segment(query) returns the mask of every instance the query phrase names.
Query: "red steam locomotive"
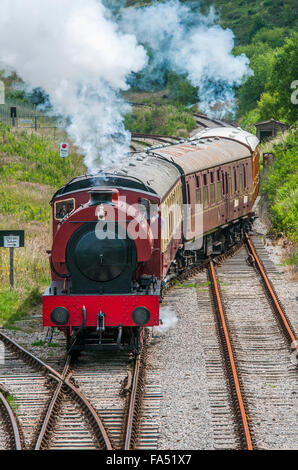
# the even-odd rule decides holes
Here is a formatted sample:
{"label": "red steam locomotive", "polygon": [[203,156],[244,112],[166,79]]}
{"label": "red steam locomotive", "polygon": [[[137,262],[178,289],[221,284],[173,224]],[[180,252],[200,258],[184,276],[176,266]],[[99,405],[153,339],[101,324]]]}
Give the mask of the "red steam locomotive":
{"label": "red steam locomotive", "polygon": [[252,208],[258,193],[259,183],[259,155],[256,137],[240,129],[224,126],[201,131],[190,139],[172,145],[150,148],[146,151],[132,154],[119,169],[112,169],[108,172],[74,178],[56,193],[51,201],[53,214],[53,245],[49,255],[52,278],[52,283],[43,296],[43,326],[59,328],[66,333],[68,348],[127,348],[137,352],[144,327],[158,325],[160,296],[163,287],[171,277],[207,257],[223,252],[234,243],[238,241],[249,228],[253,217]]}

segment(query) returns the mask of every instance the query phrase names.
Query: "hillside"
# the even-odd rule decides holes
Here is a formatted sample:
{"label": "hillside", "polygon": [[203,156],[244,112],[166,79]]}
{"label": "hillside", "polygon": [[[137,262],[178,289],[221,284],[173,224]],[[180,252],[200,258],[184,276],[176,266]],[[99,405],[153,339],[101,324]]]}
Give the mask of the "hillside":
{"label": "hillside", "polygon": [[[298,29],[298,5],[296,0],[234,0],[230,1],[216,0],[190,0],[186,1],[194,6],[201,5],[201,11],[206,12],[211,6],[215,6],[216,10],[220,16],[219,24],[225,28],[231,28],[235,35],[237,43],[244,45],[250,43],[253,37],[261,28],[265,28],[269,30],[278,27],[286,28],[287,32]],[[156,1],[136,0],[127,0],[127,6],[140,5],[148,5]]]}
{"label": "hillside", "polygon": [[86,171],[81,158],[73,147],[64,167],[58,151],[58,140],[51,137],[43,137],[37,134],[30,135],[27,131],[18,131],[0,123],[0,229],[20,229],[25,230],[25,248],[15,249],[15,290],[11,292],[9,286],[9,250],[0,248],[0,326],[24,316],[35,306],[40,305],[41,294],[49,283],[50,277],[49,265],[46,252],[51,245],[50,208],[49,202],[56,189],[64,184],[66,180]]}

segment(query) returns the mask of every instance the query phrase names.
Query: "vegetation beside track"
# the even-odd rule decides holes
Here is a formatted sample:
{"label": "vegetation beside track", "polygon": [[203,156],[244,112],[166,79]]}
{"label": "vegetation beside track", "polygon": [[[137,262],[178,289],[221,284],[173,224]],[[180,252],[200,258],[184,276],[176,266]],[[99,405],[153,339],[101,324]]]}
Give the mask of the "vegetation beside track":
{"label": "vegetation beside track", "polygon": [[175,135],[183,137],[188,137],[191,130],[193,130],[197,125],[191,110],[178,103],[174,104],[161,104],[157,106],[141,108],[135,107],[132,113],[126,116],[126,126],[131,132],[140,133],[171,135]]}
{"label": "vegetation beside track", "polygon": [[298,244],[298,174],[297,170],[298,166],[298,130],[294,129],[286,135],[280,136],[274,141],[261,145],[261,152],[274,152],[274,159],[272,164],[268,170],[263,170],[261,189],[261,193],[264,202],[268,209],[269,216],[272,226],[270,230],[271,235],[275,237],[287,237],[293,244],[290,256],[286,259],[285,264],[298,265],[297,242]]}
{"label": "vegetation beside track", "polygon": [[50,273],[46,250],[50,248],[51,237],[50,216],[50,207],[49,202],[56,189],[63,185],[66,180],[85,171],[81,156],[71,147],[70,156],[65,162],[65,167],[59,155],[58,146],[59,141],[50,136],[46,137],[11,128],[0,123],[0,229],[25,229],[25,248],[15,249],[15,290],[10,292],[9,277],[9,250],[0,247],[0,326],[13,327],[14,322],[20,320],[33,311],[39,314],[42,293],[50,281]]}

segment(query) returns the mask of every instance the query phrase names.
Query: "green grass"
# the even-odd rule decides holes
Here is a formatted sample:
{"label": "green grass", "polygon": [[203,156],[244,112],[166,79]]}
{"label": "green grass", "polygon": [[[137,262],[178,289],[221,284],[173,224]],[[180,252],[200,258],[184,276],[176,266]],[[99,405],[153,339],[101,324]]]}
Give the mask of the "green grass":
{"label": "green grass", "polygon": [[142,133],[151,133],[167,135],[176,135],[184,137],[188,136],[190,131],[196,127],[196,123],[191,110],[190,110],[179,104],[167,104],[165,105],[155,106],[151,108],[135,108],[132,113],[126,116],[125,125],[131,132]]}
{"label": "green grass", "polygon": [[174,283],[175,286],[179,288],[195,288],[197,285],[197,283],[184,283],[178,280],[175,280]]}
{"label": "green grass", "polygon": [[82,157],[73,151],[63,164],[63,160],[59,155],[58,141],[51,137],[41,137],[37,134],[31,134],[24,130],[22,131],[14,130],[0,123],[0,175],[1,181],[19,181],[49,185],[53,187],[61,187],[65,182],[65,180],[84,172],[85,168],[82,163]]}
{"label": "green grass", "polygon": [[32,344],[32,346],[46,347],[55,348],[60,347],[60,345],[56,343],[51,342],[49,343],[43,340],[37,340],[30,344]]}
{"label": "green grass", "polygon": [[18,409],[20,405],[17,403],[17,399],[14,395],[10,394],[6,396],[6,399],[8,403],[14,412],[16,412]]}
{"label": "green grass", "polygon": [[15,249],[15,290],[11,292],[9,286],[9,250],[0,247],[0,324],[8,328],[14,328],[16,322],[25,318],[32,313],[32,309],[41,309],[41,299],[42,293],[50,282],[50,273],[48,257],[45,251],[51,247],[51,228],[50,223],[51,209],[49,203],[55,191],[71,178],[85,172],[82,156],[78,155],[72,145],[70,155],[65,164],[65,168],[59,155],[58,146],[59,141],[51,136],[42,136],[11,128],[0,123],[0,229],[25,229],[25,248]]}
{"label": "green grass", "polygon": [[27,290],[27,295],[24,296],[19,294],[17,291],[11,292],[7,290],[0,291],[0,305],[2,317],[1,321],[4,327],[9,329],[14,327],[15,322],[22,320],[32,313],[32,309],[37,306],[40,305],[42,297],[41,293],[38,287],[36,287],[30,290]]}
{"label": "green grass", "polygon": [[282,266],[298,266],[298,251],[296,251],[293,255],[285,259],[281,265]]}

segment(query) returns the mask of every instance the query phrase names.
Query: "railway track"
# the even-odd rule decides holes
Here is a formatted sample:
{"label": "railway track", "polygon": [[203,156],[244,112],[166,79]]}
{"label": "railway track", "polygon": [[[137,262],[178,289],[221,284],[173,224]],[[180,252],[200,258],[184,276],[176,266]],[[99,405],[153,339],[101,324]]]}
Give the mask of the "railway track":
{"label": "railway track", "polygon": [[11,449],[16,450],[22,450],[22,443],[21,436],[17,419],[11,406],[8,400],[8,395],[5,391],[1,390],[0,393],[0,407],[2,411],[2,421],[3,421],[2,425],[5,429],[7,434],[8,445]]}
{"label": "railway track", "polygon": [[[20,414],[20,425],[17,420],[3,393],[0,393],[0,400],[7,423],[7,447],[18,449],[24,448],[37,450],[50,449],[123,449],[127,450],[135,448],[140,439],[146,442],[146,438],[152,439],[152,435],[148,435],[148,428],[138,430],[144,392],[145,356],[146,342],[139,355],[135,357],[128,353],[120,352],[96,355],[86,353],[74,358],[67,354],[62,373],[39,359],[19,345],[5,334],[0,331],[0,339],[6,347],[6,368],[0,376],[7,388],[12,388],[15,396],[23,409]],[[20,435],[23,431],[27,439],[22,446]],[[29,366],[24,369],[24,362]]]}
{"label": "railway track", "polygon": [[[293,424],[293,417],[297,412],[297,367],[290,362],[291,344],[297,346],[295,335],[288,318],[270,282],[264,266],[260,259],[251,239],[247,236],[247,250],[243,247],[235,256],[216,268],[213,262],[209,263],[208,270],[212,307],[207,293],[198,296],[205,339],[206,362],[216,448],[269,449],[294,447],[293,435],[297,436],[297,426]],[[273,263],[268,269],[274,269]],[[213,317],[209,314],[213,311]],[[281,435],[285,437],[283,441]]]}
{"label": "railway track", "polygon": [[175,136],[171,136],[154,134],[136,133],[132,133],[131,143],[130,147],[133,152],[138,152],[146,148],[151,147],[155,145],[168,145],[172,144],[177,143],[184,140],[183,138]]}
{"label": "railway track", "polygon": [[[274,272],[274,266],[260,261],[258,254],[259,249],[257,241],[247,238],[247,247],[238,244],[228,253],[210,262],[208,268],[197,265],[182,275],[195,277],[197,284],[207,286],[199,291],[197,298],[202,328],[215,447],[219,449],[267,449],[281,446],[279,434],[286,436],[285,445],[291,442],[291,433],[297,437],[297,431],[293,430],[293,417],[297,409],[297,367],[290,362],[290,345],[297,347],[294,330],[268,278],[268,272]],[[18,419],[5,397],[6,392],[0,394],[8,446],[15,449],[27,448],[42,449],[116,449],[157,448],[157,428],[151,423],[142,423],[146,390],[145,372],[146,364],[146,346],[135,359],[128,353],[103,354],[97,355],[85,351],[73,360],[67,355],[62,372],[38,359],[0,331],[0,339],[7,349],[5,370],[1,370],[0,383],[17,397],[22,409],[18,413]],[[147,389],[147,412],[152,404],[152,399],[161,392],[150,394]],[[36,433],[29,432],[29,428],[36,429]]]}
{"label": "railway track", "polygon": [[[62,390],[77,403],[96,439],[98,448],[109,450],[112,449],[111,441],[100,417],[84,394],[70,380],[68,374],[70,358],[67,358],[63,373],[61,374],[55,369],[38,358],[18,344],[1,331],[0,338],[11,355],[16,356],[29,365],[31,374],[28,376],[20,366],[17,373],[4,371],[1,377],[2,381],[7,383],[7,388],[17,381],[16,393],[22,406],[26,409],[22,418],[25,435],[26,427],[30,427],[29,439],[26,444],[26,448],[43,448],[46,439],[54,419],[53,415],[59,407],[59,401],[61,397]],[[57,386],[52,396],[51,391],[44,393],[45,383],[44,377],[48,380],[56,382]],[[42,418],[41,430],[36,441],[32,431],[40,426],[41,417],[45,409],[47,410],[44,420]],[[25,385],[30,385],[30,403],[26,402],[28,399],[24,394]],[[6,366],[13,366],[7,354],[5,360]],[[37,377],[32,374],[33,371],[37,372]],[[30,410],[33,406],[34,410]]]}

